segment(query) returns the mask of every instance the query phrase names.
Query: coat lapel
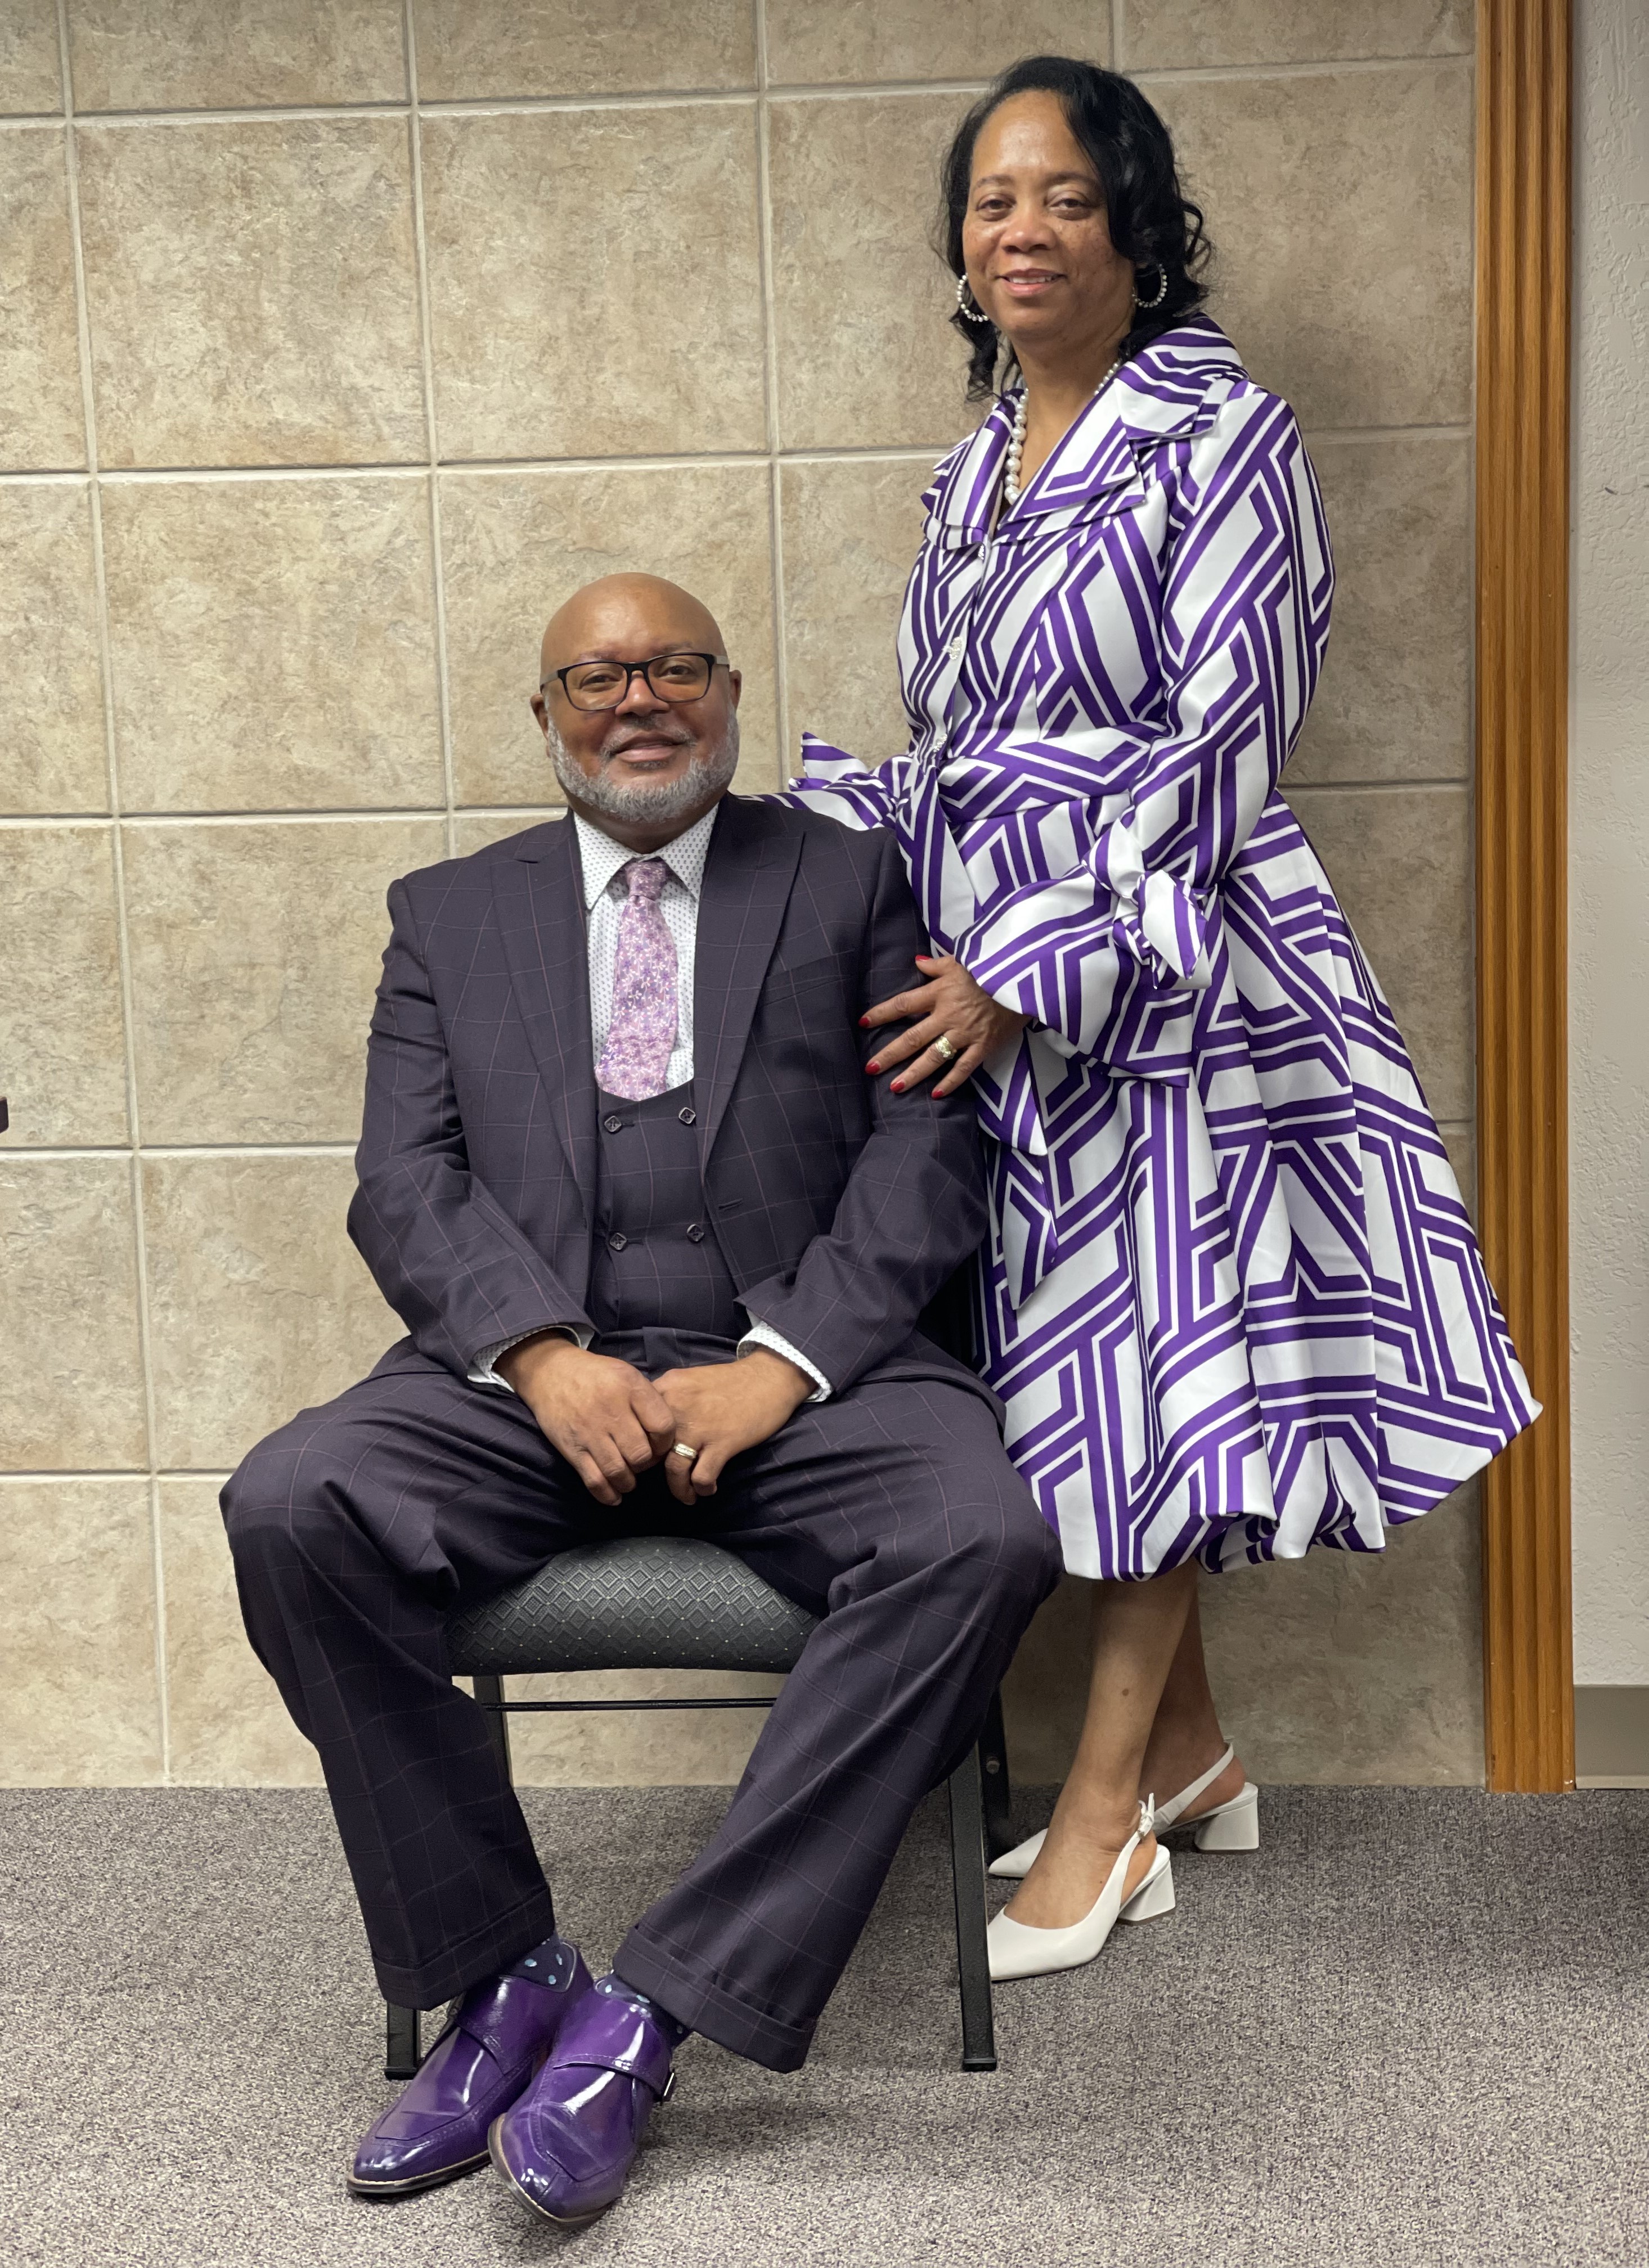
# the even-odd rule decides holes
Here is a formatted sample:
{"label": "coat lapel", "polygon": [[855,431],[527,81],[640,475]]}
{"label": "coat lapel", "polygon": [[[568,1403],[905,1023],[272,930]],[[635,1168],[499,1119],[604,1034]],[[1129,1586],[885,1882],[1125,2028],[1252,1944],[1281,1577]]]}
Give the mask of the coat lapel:
{"label": "coat lapel", "polygon": [[1210,424],[1233,386],[1247,379],[1235,349],[1211,320],[1196,315],[1152,342],[1079,413],[1014,508],[997,524],[997,540],[1011,546],[1040,537],[1039,519],[1056,512],[1086,508],[1139,486],[1139,455],[1166,440],[1196,434]]}
{"label": "coat lapel", "polygon": [[964,549],[983,542],[990,534],[996,510],[1000,471],[1012,432],[1014,412],[1012,399],[999,400],[971,436],[942,463],[923,499],[927,512],[926,540],[946,549]]}
{"label": "coat lapel", "polygon": [[495,900],[517,1003],[542,1079],[548,1109],[584,1199],[587,1216],[593,1218],[597,1179],[596,1111],[583,883],[575,829],[570,820],[548,822],[527,835],[514,857],[500,861],[495,875]]}
{"label": "coat lapel", "polygon": [[707,1162],[732,1089],[768,967],[779,934],[799,857],[801,836],[780,813],[757,802],[726,798],[720,807],[707,859],[700,898],[694,988],[696,1085],[699,1094],[700,1160]]}

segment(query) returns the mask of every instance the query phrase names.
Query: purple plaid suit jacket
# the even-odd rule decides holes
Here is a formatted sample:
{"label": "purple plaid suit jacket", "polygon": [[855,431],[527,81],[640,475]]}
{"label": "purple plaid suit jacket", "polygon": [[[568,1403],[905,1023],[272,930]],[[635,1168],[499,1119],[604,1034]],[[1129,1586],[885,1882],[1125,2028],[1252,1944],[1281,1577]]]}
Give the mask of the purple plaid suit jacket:
{"label": "purple plaid suit jacket", "polygon": [[[980,1381],[916,1333],[920,1314],[979,1243],[987,1220],[978,1134],[968,1094],[937,1102],[926,1088],[901,1096],[866,1075],[863,1010],[916,981],[913,956],[926,946],[894,836],[855,831],[805,811],[730,798],[721,804],[702,884],[695,976],[696,1092],[707,1216],[747,1308],[810,1358],[839,1392],[867,1372],[950,1376],[991,1400]],[[372,1022],[364,1127],[349,1222],[351,1237],[419,1351],[463,1376],[483,1347],[548,1324],[585,1324],[599,1157],[584,905],[574,828],[553,821],[467,858],[412,873],[390,887],[393,928]]]}

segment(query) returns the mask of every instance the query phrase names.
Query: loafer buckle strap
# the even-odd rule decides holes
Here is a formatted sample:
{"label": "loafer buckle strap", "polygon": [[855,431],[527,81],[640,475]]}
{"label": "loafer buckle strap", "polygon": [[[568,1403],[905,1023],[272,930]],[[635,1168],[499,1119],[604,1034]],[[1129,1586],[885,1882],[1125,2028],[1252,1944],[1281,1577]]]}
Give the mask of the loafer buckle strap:
{"label": "loafer buckle strap", "polygon": [[502,2067],[510,2068],[519,2060],[521,2051],[519,2019],[513,2026],[508,2022],[512,2001],[546,1990],[564,1992],[572,1977],[570,1970],[538,1980],[508,1972],[497,1979],[487,2000],[476,2009],[460,2012],[448,2029],[459,2029],[485,2049]]}
{"label": "loafer buckle strap", "polygon": [[677,2074],[673,2067],[660,2073],[653,2058],[646,2059],[653,2067],[645,2068],[640,2058],[590,2051],[565,2053],[558,2048],[553,2051],[547,2062],[557,2071],[574,2070],[607,2071],[632,2080],[645,2087],[658,2102],[667,2102],[674,2089]]}
{"label": "loafer buckle strap", "polygon": [[559,2034],[550,2059],[554,2065],[604,2069],[643,2081],[656,2098],[663,2095],[671,2071],[673,2042],[647,2002],[639,1996],[633,1999],[614,1991],[605,1979],[576,2002]]}
{"label": "loafer buckle strap", "polygon": [[662,2099],[672,2069],[672,2046],[661,2029],[641,2010],[632,2006],[617,2011],[620,2020],[615,2023],[613,2004],[593,1992],[578,2004],[558,2037],[551,2059],[557,2066],[575,2066],[607,2070],[644,2081],[654,2095]]}

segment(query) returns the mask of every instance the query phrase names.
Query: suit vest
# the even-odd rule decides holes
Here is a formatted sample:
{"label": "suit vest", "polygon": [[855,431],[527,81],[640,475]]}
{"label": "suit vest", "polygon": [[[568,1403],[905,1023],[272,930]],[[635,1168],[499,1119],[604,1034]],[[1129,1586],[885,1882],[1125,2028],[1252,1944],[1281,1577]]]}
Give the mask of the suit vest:
{"label": "suit vest", "polygon": [[692,1082],[640,1102],[598,1094],[599,1169],[587,1313],[602,1336],[659,1327],[737,1341],[748,1325],[737,1303],[736,1286],[710,1224],[700,1167],[694,1086]]}

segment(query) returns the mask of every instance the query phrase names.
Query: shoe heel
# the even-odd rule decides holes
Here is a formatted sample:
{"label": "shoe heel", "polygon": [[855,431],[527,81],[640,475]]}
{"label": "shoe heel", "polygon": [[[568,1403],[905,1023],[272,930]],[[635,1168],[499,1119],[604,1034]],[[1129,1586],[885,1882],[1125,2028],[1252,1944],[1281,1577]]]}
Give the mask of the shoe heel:
{"label": "shoe heel", "polygon": [[1195,1827],[1195,1843],[1199,1851],[1229,1852],[1255,1851],[1259,1848],[1258,1788],[1249,1782],[1237,1798]]}
{"label": "shoe heel", "polygon": [[1176,1903],[1171,1861],[1167,1852],[1162,1851],[1160,1867],[1155,1868],[1120,1910],[1119,1919],[1131,1924],[1141,1923],[1163,1916],[1174,1910]]}

